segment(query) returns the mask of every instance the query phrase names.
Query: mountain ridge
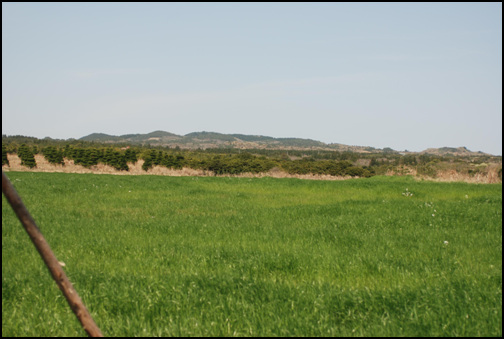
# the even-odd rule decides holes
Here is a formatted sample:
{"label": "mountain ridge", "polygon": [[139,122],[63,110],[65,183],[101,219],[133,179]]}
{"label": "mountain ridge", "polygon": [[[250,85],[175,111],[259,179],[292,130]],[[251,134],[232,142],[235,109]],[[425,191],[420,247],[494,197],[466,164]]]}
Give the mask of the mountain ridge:
{"label": "mountain ridge", "polygon": [[353,146],[334,143],[328,144],[311,139],[288,137],[277,138],[269,136],[257,135],[235,134],[227,134],[207,131],[193,132],[183,135],[179,135],[164,131],[158,130],[144,134],[127,134],[118,136],[102,133],[92,133],[78,139],[84,141],[110,143],[128,143],[142,145],[178,147],[186,149],[209,148],[246,148],[251,149],[255,148],[266,149],[310,149],[331,150],[361,152],[364,153],[379,150],[368,146]]}
{"label": "mountain ridge", "polygon": [[[390,148],[381,149],[368,146],[364,146],[348,145],[336,143],[326,143],[312,139],[298,138],[293,137],[289,138],[279,138],[261,135],[229,134],[205,131],[193,132],[183,135],[178,135],[173,133],[159,130],[148,133],[126,134],[117,136],[104,133],[92,133],[77,140],[107,143],[129,143],[133,145],[146,145],[166,147],[179,147],[183,149],[231,148],[246,149],[254,149],[319,150],[347,151],[361,153],[368,153],[384,151],[390,152],[403,153]],[[463,146],[461,147],[449,147],[431,148],[418,152],[411,152],[405,151],[404,153],[418,153],[422,154],[471,156],[480,155],[491,155],[480,151],[474,152],[469,150]]]}
{"label": "mountain ridge", "polygon": [[[180,135],[160,130],[147,133],[124,134],[117,136],[104,133],[92,133],[77,140],[110,143],[129,143],[133,145],[146,145],[168,147],[179,147],[183,149],[229,148],[250,149],[321,150],[346,151],[361,153],[370,153],[382,151],[403,153],[387,147],[383,149],[376,148],[368,146],[359,146],[334,143],[327,144],[323,142],[311,139],[297,138],[277,138],[269,136],[259,135],[237,134],[239,133],[229,134],[204,131],[188,133],[184,135]],[[457,155],[461,156],[490,155],[481,151],[474,152],[467,149],[467,147],[449,147],[431,148],[418,152],[411,152],[405,151],[405,153],[414,153],[440,155]]]}

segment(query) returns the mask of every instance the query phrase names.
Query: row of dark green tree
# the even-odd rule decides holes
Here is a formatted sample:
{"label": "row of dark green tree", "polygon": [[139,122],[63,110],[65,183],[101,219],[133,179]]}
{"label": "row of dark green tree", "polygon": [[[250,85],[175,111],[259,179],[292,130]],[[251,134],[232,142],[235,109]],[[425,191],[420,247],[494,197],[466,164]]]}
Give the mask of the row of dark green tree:
{"label": "row of dark green tree", "polygon": [[281,167],[290,174],[315,174],[337,176],[367,177],[375,175],[375,170],[372,168],[355,166],[348,160],[338,161],[322,160],[318,161],[311,159],[303,159],[283,163]]}
{"label": "row of dark green tree", "polygon": [[[137,151],[126,148],[125,152],[121,152],[113,148],[80,147],[76,146],[67,145],[63,148],[52,146],[41,147],[41,151],[44,157],[49,163],[54,164],[65,165],[64,159],[73,160],[75,164],[78,164],[88,168],[99,163],[101,163],[112,166],[117,169],[122,170],[128,170],[127,163],[137,163]],[[23,142],[21,145],[11,144],[6,145],[2,143],[2,165],[9,165],[9,161],[7,155],[8,153],[17,154],[21,160],[21,164],[30,168],[36,167],[34,155],[39,153],[39,147],[35,145],[30,146]],[[155,158],[155,166],[161,163]]]}
{"label": "row of dark green tree", "polygon": [[158,165],[176,169],[186,167],[208,171],[210,171],[217,175],[249,173],[262,173],[267,172],[276,167],[290,174],[322,174],[334,176],[370,177],[376,172],[372,169],[355,166],[349,161],[315,160],[311,158],[307,158],[300,160],[291,160],[284,158],[268,158],[264,156],[258,156],[248,152],[244,152],[236,154],[220,154],[187,152],[185,156],[181,154],[171,154],[167,152],[159,150],[152,150],[144,156],[145,161],[142,168],[147,171],[154,166]]}
{"label": "row of dark green tree", "polygon": [[[128,149],[124,151],[115,149],[110,147],[104,148],[98,148],[92,147],[88,148],[76,147],[66,145],[63,150],[53,149],[50,150],[50,154],[55,155],[55,159],[59,161],[61,156],[70,160],[73,160],[75,164],[81,165],[86,168],[89,168],[100,163],[110,166],[118,170],[125,171],[129,170],[128,162],[133,163],[137,163],[137,156],[136,151]],[[49,160],[44,152],[47,148],[43,150],[44,156]]]}
{"label": "row of dark green tree", "polygon": [[[365,168],[354,166],[350,161],[317,160],[310,158],[299,160],[290,160],[283,157],[274,159],[263,156],[258,156],[248,152],[244,152],[236,154],[220,154],[200,152],[187,152],[173,151],[132,149],[120,150],[111,147],[103,148],[90,147],[86,148],[67,145],[63,148],[52,146],[42,147],[41,152],[47,161],[53,164],[65,165],[64,159],[73,160],[74,164],[89,168],[100,163],[111,166],[118,170],[129,171],[128,163],[136,163],[139,158],[144,160],[143,170],[148,171],[155,166],[162,166],[173,169],[179,169],[186,167],[208,171],[218,175],[248,173],[264,173],[276,167],[290,174],[325,174],[335,176],[343,176],[348,175],[352,176],[367,177],[373,175],[374,171]],[[32,168],[36,166],[34,155],[39,152],[39,147],[32,147],[22,144],[16,149],[23,165]],[[8,164],[6,147],[2,146],[4,163]]]}
{"label": "row of dark green tree", "polygon": [[[64,159],[73,160],[75,164],[81,165],[87,168],[100,163],[111,166],[118,170],[129,171],[128,162],[137,163],[137,156],[135,151],[129,149],[124,152],[119,151],[112,148],[88,148],[74,147],[67,145],[63,149],[53,146],[42,147],[41,152],[46,160],[50,163],[54,164],[65,165]],[[36,146],[29,146],[23,143],[15,150],[21,161],[21,165],[31,168],[37,167],[34,155],[39,153],[39,148]],[[8,151],[5,145],[2,145],[2,164],[10,165],[7,156]]]}
{"label": "row of dark green tree", "polygon": [[[17,150],[17,154],[21,161],[21,164],[29,168],[33,168],[36,167],[36,162],[34,156],[34,150],[33,148],[26,145],[27,144],[21,144]],[[9,165],[9,161],[7,156],[8,152],[7,148],[2,143],[2,166],[5,165]]]}
{"label": "row of dark green tree", "polygon": [[171,154],[158,150],[150,150],[143,155],[144,163],[142,166],[143,170],[147,171],[155,166],[163,166],[169,168],[178,169],[182,169],[186,165],[184,156],[177,154],[178,155]]}

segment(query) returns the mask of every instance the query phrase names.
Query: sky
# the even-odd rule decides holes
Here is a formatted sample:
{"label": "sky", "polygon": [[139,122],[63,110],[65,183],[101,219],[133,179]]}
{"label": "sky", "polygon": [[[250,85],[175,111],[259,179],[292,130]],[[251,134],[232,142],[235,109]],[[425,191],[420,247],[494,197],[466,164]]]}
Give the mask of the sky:
{"label": "sky", "polygon": [[2,134],[66,139],[82,137],[95,132],[119,135],[163,130],[181,135],[201,131],[315,139],[322,142],[416,151],[434,147],[466,147],[471,150],[502,156],[502,3],[157,3],[8,3],[2,2]]}

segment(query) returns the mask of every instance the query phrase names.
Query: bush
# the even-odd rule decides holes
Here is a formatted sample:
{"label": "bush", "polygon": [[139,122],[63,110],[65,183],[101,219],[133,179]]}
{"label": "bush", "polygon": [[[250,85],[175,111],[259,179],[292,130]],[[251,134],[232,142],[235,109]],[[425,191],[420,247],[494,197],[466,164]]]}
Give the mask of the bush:
{"label": "bush", "polygon": [[364,177],[365,171],[364,169],[359,167],[353,166],[346,168],[346,174],[351,176],[354,177]]}
{"label": "bush", "polygon": [[142,169],[145,171],[147,171],[153,167],[153,163],[152,159],[150,155],[147,155],[144,159],[144,164],[143,162]]}
{"label": "bush", "polygon": [[423,175],[429,177],[435,178],[437,175],[437,170],[430,164],[424,164],[426,165],[421,165],[417,166],[417,175]]}
{"label": "bush", "polygon": [[31,148],[25,144],[23,144],[19,147],[18,151],[18,155],[21,161],[21,165],[23,165],[29,168],[33,168],[36,167],[36,164],[33,152]]}
{"label": "bush", "polygon": [[43,153],[45,159],[50,163],[55,164],[60,164],[64,165],[63,153],[64,152],[59,150],[55,147],[53,146],[49,146],[42,149],[42,155]]}
{"label": "bush", "polygon": [[136,163],[138,159],[137,158],[137,154],[135,150],[132,150],[128,148],[129,149],[126,149],[125,153],[124,157],[125,156],[127,162],[135,164]]}

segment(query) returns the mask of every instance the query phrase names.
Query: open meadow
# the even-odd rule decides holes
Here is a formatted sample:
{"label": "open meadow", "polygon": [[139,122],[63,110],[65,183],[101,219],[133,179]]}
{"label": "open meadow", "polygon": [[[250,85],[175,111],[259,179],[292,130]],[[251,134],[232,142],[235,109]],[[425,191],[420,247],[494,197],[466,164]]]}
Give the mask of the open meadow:
{"label": "open meadow", "polygon": [[[105,336],[502,336],[502,184],[439,183],[415,180],[409,177],[377,177],[339,181],[259,178],[136,176],[54,173],[7,172],[8,176],[36,221],[81,297]],[[3,196],[2,201],[2,336],[86,336],[11,208]]]}

